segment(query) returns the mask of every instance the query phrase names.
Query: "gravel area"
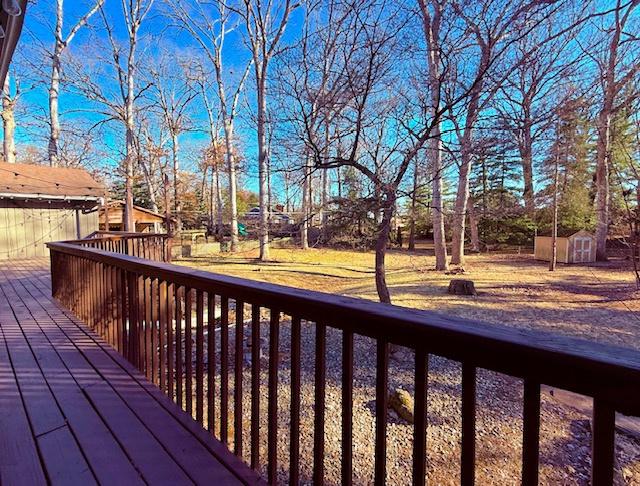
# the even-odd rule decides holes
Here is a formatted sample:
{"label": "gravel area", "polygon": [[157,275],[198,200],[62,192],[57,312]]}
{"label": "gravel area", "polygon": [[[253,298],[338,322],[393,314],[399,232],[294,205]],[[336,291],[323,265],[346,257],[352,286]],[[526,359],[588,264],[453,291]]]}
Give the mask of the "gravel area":
{"label": "gravel area", "polygon": [[[520,484],[522,429],[522,380],[478,369],[477,397],[476,484],[488,485]],[[427,451],[428,482],[440,485],[459,484],[461,425],[461,369],[458,363],[431,355],[429,362]],[[540,484],[589,485],[591,432],[589,417],[543,393],[541,406]],[[372,484],[374,465],[376,345],[372,339],[356,335],[354,346],[353,447],[353,484]],[[325,484],[340,484],[341,456],[341,331],[327,327],[327,366],[326,375]],[[311,483],[313,464],[313,445],[315,324],[303,322],[301,347],[301,406],[300,473],[303,484]],[[280,358],[278,400],[278,461],[280,483],[287,483],[289,466],[290,388],[290,321],[283,317],[280,328]],[[390,410],[388,430],[387,484],[406,485],[411,477],[413,427]],[[618,432],[616,484],[640,484],[640,440]],[[267,436],[268,356],[269,323],[268,313],[262,316],[261,403],[261,467],[265,473]],[[412,350],[400,348],[390,360],[389,389],[403,388],[413,394],[414,363]],[[248,463],[250,450],[251,396],[250,392],[251,374],[247,356],[251,332],[248,322],[245,327],[243,386],[243,456]],[[229,388],[230,432],[229,437],[233,439],[233,371],[235,326],[230,326]],[[220,377],[218,373],[214,392],[217,415],[220,409],[219,398]],[[219,372],[219,335],[216,367]]]}

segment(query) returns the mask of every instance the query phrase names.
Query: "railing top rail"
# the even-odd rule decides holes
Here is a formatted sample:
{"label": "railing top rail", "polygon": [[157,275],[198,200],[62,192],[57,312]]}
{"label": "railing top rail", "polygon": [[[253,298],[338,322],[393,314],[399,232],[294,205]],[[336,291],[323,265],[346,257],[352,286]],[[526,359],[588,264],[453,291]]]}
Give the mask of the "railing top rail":
{"label": "railing top rail", "polygon": [[220,295],[238,299],[329,326],[416,349],[421,348],[430,353],[490,370],[564,389],[604,400],[617,410],[628,415],[640,415],[640,353],[631,349],[555,335],[540,331],[526,331],[459,318],[450,317],[433,311],[417,310],[360,299],[248,280],[81,246],[67,242],[47,243],[50,250],[115,266],[127,271]]}
{"label": "railing top rail", "polygon": [[66,243],[79,245],[80,244],[84,244],[101,241],[107,241],[109,240],[114,241],[126,239],[151,238],[169,238],[169,235],[165,233],[145,233],[123,232],[116,232],[96,231],[87,237],[82,239],[70,240],[66,240],[60,243]]}

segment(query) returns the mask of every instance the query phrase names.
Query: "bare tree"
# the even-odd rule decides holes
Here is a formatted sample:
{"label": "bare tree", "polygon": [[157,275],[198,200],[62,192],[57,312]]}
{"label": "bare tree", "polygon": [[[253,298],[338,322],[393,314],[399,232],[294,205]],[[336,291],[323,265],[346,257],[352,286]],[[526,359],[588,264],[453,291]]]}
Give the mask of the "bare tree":
{"label": "bare tree", "polygon": [[599,57],[594,58],[598,67],[602,96],[597,119],[596,172],[596,213],[597,217],[596,238],[596,258],[601,261],[608,259],[606,246],[609,227],[610,197],[610,177],[611,163],[610,159],[612,122],[613,117],[628,100],[619,100],[621,93],[640,73],[640,37],[634,31],[632,24],[637,24],[631,15],[640,4],[640,0],[616,0],[612,25],[605,26],[603,30],[607,40],[604,44],[606,48]]}
{"label": "bare tree", "polygon": [[[416,157],[433,138],[446,107],[433,110],[432,105],[421,96],[416,97],[413,85],[399,82],[404,73],[400,68],[405,60],[398,55],[400,45],[406,41],[401,35],[408,19],[390,4],[383,0],[378,2],[336,2],[340,10],[346,12],[343,20],[321,28],[338,28],[337,37],[339,59],[330,71],[331,75],[325,86],[321,104],[317,107],[308,101],[300,104],[303,126],[317,168],[351,167],[359,172],[369,184],[373,211],[376,215],[377,235],[375,246],[375,275],[376,287],[380,301],[390,303],[391,297],[386,281],[385,258],[401,183]],[[324,126],[324,119],[330,116],[340,147],[334,151],[326,151],[326,138],[310,123],[317,115],[320,119],[319,126]],[[390,94],[385,88],[394,85],[394,95]]]}
{"label": "bare tree", "polygon": [[444,222],[444,208],[442,194],[443,189],[442,138],[441,122],[438,117],[441,105],[443,74],[443,65],[441,57],[443,49],[443,41],[441,31],[443,16],[448,0],[419,0],[421,16],[427,51],[427,63],[429,99],[429,116],[435,119],[427,150],[429,161],[432,190],[432,218],[434,242],[434,249],[436,261],[435,266],[436,270],[444,270],[448,269],[446,242]]}
{"label": "bare tree", "polygon": [[[174,3],[170,3],[169,12],[172,18],[176,19],[180,27],[190,34],[202,50],[213,66],[216,83],[216,89],[219,106],[219,113],[222,119],[229,190],[229,201],[231,220],[231,251],[237,251],[238,245],[237,182],[237,168],[235,140],[235,121],[240,97],[252,62],[248,63],[235,84],[231,83],[225,73],[225,64],[224,49],[226,37],[238,26],[232,15],[236,12],[229,8],[223,0],[208,1],[202,0],[181,0]],[[203,91],[206,95],[205,85],[201,84]]]}
{"label": "bare tree", "polygon": [[[139,121],[138,135],[136,139],[138,160],[138,167],[142,170],[143,179],[147,189],[153,211],[158,212],[159,208],[159,197],[162,195],[160,191],[163,184],[163,178],[166,171],[166,166],[167,152],[166,145],[168,141],[165,124],[147,116]],[[163,114],[161,112],[158,117],[164,120]],[[163,208],[167,210],[170,208]]]}
{"label": "bare tree", "polygon": [[523,179],[523,196],[526,214],[533,220],[535,212],[534,175],[535,144],[541,141],[551,124],[555,114],[554,108],[563,102],[558,93],[564,92],[561,86],[574,82],[575,67],[581,56],[572,56],[568,48],[577,33],[577,29],[570,30],[566,34],[547,42],[545,49],[537,50],[535,56],[529,55],[554,29],[559,20],[556,16],[551,16],[542,23],[541,27],[516,43],[513,50],[512,61],[515,67],[512,73],[501,86],[494,105],[499,115],[499,122],[505,129],[514,135],[521,162]]}
{"label": "bare tree", "polygon": [[[279,112],[285,113],[286,122],[293,122],[293,133],[287,133],[288,137],[293,136],[301,146],[293,149],[292,155],[296,158],[304,161],[302,165],[302,190],[300,235],[302,249],[309,248],[308,233],[313,216],[314,194],[313,180],[315,172],[320,172],[320,185],[318,205],[322,227],[326,224],[326,213],[324,209],[327,203],[329,188],[328,168],[313,168],[313,157],[309,148],[308,133],[315,141],[321,137],[323,150],[328,153],[331,147],[331,124],[340,111],[339,103],[331,102],[326,98],[333,97],[335,102],[339,93],[329,93],[329,86],[333,72],[339,68],[339,53],[343,46],[339,41],[348,9],[342,8],[339,1],[330,1],[323,4],[311,2],[306,4],[303,29],[300,41],[287,52],[279,66],[277,89],[281,94]],[[322,108],[329,108],[325,112],[321,113]],[[292,97],[296,102],[290,103]]]}
{"label": "bare tree", "polygon": [[175,59],[166,56],[156,63],[157,69],[151,69],[151,77],[154,88],[154,98],[171,141],[171,153],[173,184],[173,201],[175,217],[175,230],[179,232],[182,228],[182,204],[180,192],[180,160],[179,139],[181,134],[190,129],[190,121],[188,115],[188,110],[197,93],[188,78],[187,74],[191,69],[190,65],[179,66],[175,64]]}
{"label": "bare tree", "polygon": [[251,52],[256,86],[257,116],[257,133],[258,155],[260,211],[260,259],[264,261],[269,259],[269,218],[271,209],[269,205],[268,156],[267,125],[267,89],[269,65],[278,52],[279,45],[291,14],[300,4],[289,0],[285,0],[281,3],[268,1],[265,5],[259,0],[242,0],[242,6],[233,9],[242,17],[244,23],[246,39]]}
{"label": "bare tree", "polygon": [[[454,96],[459,96],[460,91],[466,94],[462,106],[452,103],[451,120],[454,124],[460,152],[459,173],[453,219],[451,264],[462,264],[464,259],[464,246],[467,212],[470,193],[470,177],[474,156],[475,134],[482,112],[487,109],[496,93],[513,71],[514,64],[510,63],[507,55],[512,46],[539,27],[542,20],[552,14],[557,8],[557,0],[530,0],[526,2],[505,3],[496,9],[490,1],[472,3],[460,0],[452,0],[453,12],[465,25],[459,41],[468,47],[458,50],[457,63],[451,71],[448,88],[456,90]],[[475,60],[470,70],[469,60]],[[539,43],[536,49],[540,49],[543,43]],[[528,54],[533,55],[535,48]]]}
{"label": "bare tree", "polygon": [[[219,117],[215,116],[212,104],[207,93],[207,76],[201,66],[197,66],[191,75],[204,105],[207,116],[210,143],[204,152],[203,178],[206,178],[207,171],[211,168],[210,195],[210,227],[214,228],[214,208],[216,216],[215,226],[217,239],[222,242],[223,232],[223,204],[220,178],[221,166],[221,155],[227,156],[222,145],[226,146],[226,142],[221,144],[219,138]],[[237,246],[237,205],[235,201],[231,205],[232,218],[232,251],[236,250],[233,241],[235,240]],[[235,168],[234,166],[233,185],[235,185]],[[234,220],[236,229],[235,238],[233,230]],[[231,191],[235,199],[236,188]]]}
{"label": "bare tree", "polygon": [[54,45],[51,54],[51,73],[49,83],[49,119],[50,131],[48,149],[49,162],[51,166],[55,166],[59,164],[59,141],[61,129],[60,130],[59,109],[59,100],[62,64],[62,58],[65,51],[80,29],[87,24],[89,20],[104,4],[104,0],[96,0],[92,7],[79,19],[66,35],[63,32],[64,13],[63,10],[63,0],[56,0],[56,21],[54,31]]}
{"label": "bare tree", "polygon": [[136,141],[135,102],[149,86],[137,89],[136,81],[139,74],[140,64],[137,55],[140,29],[155,0],[121,0],[122,12],[127,34],[127,41],[124,48],[117,41],[113,27],[104,10],[100,9],[111,51],[111,65],[116,74],[119,100],[114,100],[109,93],[102,89],[97,80],[93,80],[86,76],[77,83],[83,93],[93,100],[107,107],[109,119],[117,119],[123,123],[125,130],[125,154],[123,166],[125,181],[125,206],[124,227],[125,231],[135,231],[133,216],[133,198],[134,166],[137,159],[136,150]]}

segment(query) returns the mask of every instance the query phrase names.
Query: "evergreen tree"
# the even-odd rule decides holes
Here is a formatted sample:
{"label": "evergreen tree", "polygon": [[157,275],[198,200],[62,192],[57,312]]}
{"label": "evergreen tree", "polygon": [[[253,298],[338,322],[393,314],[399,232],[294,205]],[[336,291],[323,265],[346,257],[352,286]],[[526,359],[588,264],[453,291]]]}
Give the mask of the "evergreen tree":
{"label": "evergreen tree", "polygon": [[547,203],[539,215],[539,226],[543,231],[551,228],[553,180],[553,168],[557,156],[559,166],[559,209],[558,224],[561,232],[569,232],[584,229],[591,231],[595,228],[593,175],[594,161],[594,147],[591,140],[592,124],[588,115],[588,102],[583,98],[575,98],[566,102],[558,111],[555,139],[550,147],[549,154],[543,167],[546,178],[546,185],[541,192],[542,196],[547,199]]}

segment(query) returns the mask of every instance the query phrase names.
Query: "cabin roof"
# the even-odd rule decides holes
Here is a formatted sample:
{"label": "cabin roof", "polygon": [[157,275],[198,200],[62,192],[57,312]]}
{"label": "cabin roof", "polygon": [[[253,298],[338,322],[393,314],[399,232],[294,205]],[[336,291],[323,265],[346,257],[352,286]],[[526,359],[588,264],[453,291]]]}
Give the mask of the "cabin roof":
{"label": "cabin roof", "polygon": [[[134,210],[137,214],[142,213],[145,215],[145,221],[137,221],[140,222],[164,222],[165,216],[146,208],[134,205]],[[109,209],[117,213],[109,216],[110,222],[116,222],[121,221],[124,210],[124,201],[115,200],[108,203]],[[104,211],[101,211],[100,216],[100,222],[103,223],[105,218]]]}
{"label": "cabin roof", "polygon": [[18,197],[24,199],[52,198],[57,199],[92,199],[96,200],[104,196],[105,187],[94,179],[86,170],[78,168],[51,167],[47,166],[30,164],[12,164],[0,162],[0,197]]}

